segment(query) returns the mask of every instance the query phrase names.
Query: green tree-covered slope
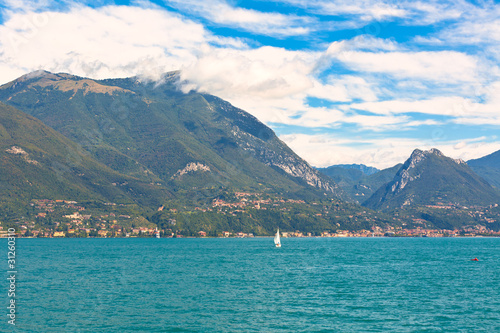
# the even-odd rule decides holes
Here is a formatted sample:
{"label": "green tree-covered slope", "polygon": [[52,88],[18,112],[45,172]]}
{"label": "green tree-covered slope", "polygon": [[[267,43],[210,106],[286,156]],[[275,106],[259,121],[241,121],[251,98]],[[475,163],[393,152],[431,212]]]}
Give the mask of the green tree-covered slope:
{"label": "green tree-covered slope", "polygon": [[169,193],[162,188],[119,173],[93,159],[88,152],[59,133],[45,125],[40,121],[12,107],[0,103],[0,193],[2,209],[7,215],[17,208],[27,206],[32,199],[48,198],[66,200],[91,200],[104,202],[127,203],[135,203],[145,207],[154,207],[170,197]]}

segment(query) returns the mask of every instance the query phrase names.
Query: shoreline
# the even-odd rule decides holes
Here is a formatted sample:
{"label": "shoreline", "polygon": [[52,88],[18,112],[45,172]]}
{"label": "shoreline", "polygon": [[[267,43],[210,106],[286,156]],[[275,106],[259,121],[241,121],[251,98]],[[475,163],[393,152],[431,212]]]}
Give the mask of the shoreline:
{"label": "shoreline", "polygon": [[[274,238],[274,236],[264,236],[242,237],[194,237],[190,236],[176,237],[164,237],[160,238],[152,237],[30,237],[16,236],[15,236],[16,239],[241,239]],[[373,238],[385,238],[389,239],[406,238],[500,238],[500,235],[478,235],[474,236],[470,235],[460,236],[462,235],[450,236],[414,236],[398,235],[396,236],[333,236],[326,237],[322,236],[314,236],[292,237],[280,237],[283,239],[315,239],[319,238],[324,239],[329,239],[364,238],[368,239]],[[0,237],[0,239],[8,239],[8,237]]]}

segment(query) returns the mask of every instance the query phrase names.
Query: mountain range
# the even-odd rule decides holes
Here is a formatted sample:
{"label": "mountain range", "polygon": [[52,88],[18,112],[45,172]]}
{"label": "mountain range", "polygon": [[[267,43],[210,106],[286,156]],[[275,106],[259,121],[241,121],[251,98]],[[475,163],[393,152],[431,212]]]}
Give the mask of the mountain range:
{"label": "mountain range", "polygon": [[251,115],[214,96],[192,92],[185,94],[178,89],[178,72],[166,73],[161,82],[143,81],[137,78],[93,80],[62,73],[56,74],[38,70],[0,87],[1,113],[1,135],[2,176],[5,180],[0,189],[5,217],[12,215],[9,210],[13,203],[27,206],[33,199],[52,198],[133,204],[137,204],[147,212],[153,212],[167,202],[184,207],[210,207],[213,200],[230,191],[243,191],[278,195],[289,199],[326,198],[345,198],[344,192],[334,181],[319,172],[298,156],[277,137],[272,130]]}
{"label": "mountain range", "polygon": [[500,202],[500,193],[483,179],[474,173],[464,161],[452,159],[443,155],[439,150],[433,149],[426,151],[416,149],[399,170],[392,181],[381,187],[363,204],[368,207],[374,209],[393,209],[399,207],[425,205],[460,205],[464,206],[473,205],[488,205]]}
{"label": "mountain range", "polygon": [[333,168],[342,169],[353,170],[357,170],[361,172],[366,175],[371,175],[380,171],[379,169],[361,164],[336,164],[338,165],[334,165],[327,168],[322,168],[325,169]]}
{"label": "mountain range", "polygon": [[402,164],[398,164],[393,167],[380,170],[360,164],[352,164],[348,165],[336,165],[325,168],[318,168],[319,171],[333,179],[345,192],[353,200],[357,202],[362,203],[370,197],[380,187],[393,179]]}
{"label": "mountain range", "polygon": [[174,192],[191,189],[195,187],[212,188],[221,186],[257,190],[268,185],[274,192],[305,195],[325,192],[334,196],[342,196],[342,190],[333,182],[314,169],[277,138],[273,131],[249,114],[214,96],[193,92],[185,94],[178,90],[178,72],[166,73],[161,83],[145,81],[136,78],[101,80],[92,80],[65,74],[54,74],[39,70],[0,87],[0,100],[36,118],[78,144],[96,160],[118,172],[148,182],[158,184]]}
{"label": "mountain range", "polygon": [[498,151],[478,159],[470,160],[467,163],[475,173],[487,180],[489,183],[498,189],[500,189],[500,151]]}
{"label": "mountain range", "polygon": [[[1,217],[10,218],[19,213],[14,207],[28,206],[35,199],[48,198],[119,204],[131,207],[154,223],[163,224],[173,220],[171,213],[182,207],[188,216],[190,210],[199,209],[205,211],[216,201],[240,200],[241,196],[254,195],[284,202],[289,200],[314,204],[328,200],[321,210],[311,206],[287,214],[275,212],[273,216],[292,228],[306,228],[309,223],[334,230],[345,223],[368,229],[371,222],[406,223],[400,219],[377,216],[371,209],[391,214],[399,209],[454,205],[486,206],[500,202],[498,188],[500,184],[499,152],[467,163],[446,157],[436,149],[427,151],[415,150],[405,163],[383,170],[356,164],[314,169],[278,138],[272,130],[250,114],[215,96],[196,92],[183,93],[179,88],[179,72],[166,73],[158,83],[137,77],[118,79],[95,80],[62,73],[56,74],[44,71],[38,71],[23,76],[0,87],[0,175]],[[263,214],[254,212],[250,219],[236,218],[222,225],[228,228],[235,225],[248,224],[260,223],[257,217]],[[439,225],[438,213],[426,211],[425,217],[434,225]],[[210,219],[202,218],[205,227],[218,217],[212,214]],[[195,221],[192,217],[185,220],[184,228]],[[156,212],[165,206],[173,208],[167,212]],[[291,209],[283,206],[283,212]]]}

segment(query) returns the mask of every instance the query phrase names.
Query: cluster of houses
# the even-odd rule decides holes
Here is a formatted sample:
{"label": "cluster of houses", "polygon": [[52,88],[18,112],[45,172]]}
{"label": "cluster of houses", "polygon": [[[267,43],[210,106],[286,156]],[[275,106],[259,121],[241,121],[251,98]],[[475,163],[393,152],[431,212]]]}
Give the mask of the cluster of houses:
{"label": "cluster of houses", "polygon": [[[171,229],[167,229],[159,231],[155,228],[141,226],[137,227],[132,222],[120,223],[132,219],[131,215],[120,214],[113,208],[115,212],[99,213],[92,211],[94,217],[82,206],[75,201],[69,200],[60,200],[40,199],[31,201],[31,206],[40,211],[35,214],[37,220],[51,216],[56,209],[61,209],[65,212],[71,212],[49,225],[40,227],[33,221],[26,221],[18,222],[16,230],[19,236],[32,237],[126,237],[154,237],[161,233],[161,237],[182,237],[182,235],[174,234]],[[494,218],[488,217],[488,208],[482,210],[477,207],[459,207],[442,205],[428,207],[430,208],[451,209],[467,209],[470,216],[483,218],[487,222],[486,226],[480,225],[468,226],[452,230],[430,229],[427,220],[412,218],[413,228],[389,227],[382,228],[374,225],[371,230],[351,231],[347,230],[323,231],[320,237],[375,237],[387,236],[400,237],[442,237],[487,235],[500,236],[500,231],[492,231],[487,224],[497,222]],[[236,202],[227,202],[221,199],[214,199],[211,208],[195,208],[195,210],[206,211],[237,212],[247,208],[263,209],[280,206],[284,204],[305,204],[304,200],[280,199],[271,199],[264,197],[261,193],[235,192]],[[222,237],[254,237],[253,233],[223,231],[216,236]],[[312,233],[306,233],[299,231],[281,231],[282,237],[313,237]],[[336,209],[325,206],[320,214],[317,210],[315,215],[320,216]],[[210,236],[206,231],[201,230],[194,235],[200,237],[214,236],[213,232]],[[366,212],[360,212],[353,215],[348,215],[349,220],[356,219]],[[176,219],[171,219],[167,221],[172,227],[176,225]],[[0,238],[7,233],[4,229],[0,226]],[[106,206],[118,206],[114,203],[107,203]],[[375,223],[377,222],[366,217],[366,221]],[[498,205],[491,205],[490,209],[498,207]],[[177,209],[170,209],[173,213],[177,213]],[[235,208],[230,210],[224,209],[224,207]],[[163,205],[158,210],[164,210]]]}
{"label": "cluster of houses", "polygon": [[221,199],[215,199],[212,203],[212,207],[216,208],[217,207],[239,208],[252,207],[258,209],[266,210],[267,208],[260,205],[269,205],[278,206],[279,204],[292,203],[299,204],[303,204],[306,202],[304,200],[300,200],[286,199],[288,200],[281,199],[277,200],[273,200],[269,198],[265,200],[259,197],[263,194],[258,193],[236,192],[235,193],[236,198],[240,200],[237,202],[227,202]]}
{"label": "cluster of houses", "polygon": [[[412,229],[406,229],[390,227],[382,228],[375,226],[370,230],[361,230],[357,231],[339,230],[332,232],[324,231],[321,235],[321,237],[455,237],[460,236],[473,237],[483,235],[496,236],[500,236],[500,231],[494,231],[480,225],[476,225],[474,226],[467,226],[460,229],[449,230],[443,229],[431,229],[419,227]],[[296,232],[292,237],[303,237],[300,233]],[[286,237],[285,232],[282,237]]]}
{"label": "cluster of houses", "polygon": [[[500,236],[500,231],[495,232],[483,226],[478,225],[452,230],[428,229],[419,227],[412,229],[401,229],[395,230],[392,226],[384,229],[376,226],[371,230],[349,231],[347,230],[325,231],[321,233],[320,237],[425,237],[449,237],[464,236],[473,237],[483,235]],[[184,237],[181,235],[176,235],[169,229],[163,230],[159,230],[155,228],[140,227],[126,230],[122,227],[118,225],[113,225],[106,228],[104,225],[99,225],[99,230],[92,228],[73,228],[62,231],[48,230],[35,230],[28,232],[28,228],[25,224],[18,226],[16,234],[21,237],[25,236],[36,237],[71,237],[71,234],[84,231],[88,235],[93,231],[97,231],[96,237],[155,237],[161,232],[162,236],[167,238],[174,237]],[[221,237],[232,237],[241,238],[254,237],[254,233],[234,232],[225,231],[218,235]],[[294,237],[312,237],[312,233],[305,233],[298,231],[290,232],[284,230],[281,234],[283,238]],[[0,237],[7,237],[7,232],[4,227],[0,226]],[[197,237],[207,237],[208,235],[206,231],[198,231]]]}
{"label": "cluster of houses", "polygon": [[48,212],[54,212],[55,208],[57,207],[71,209],[79,211],[84,211],[85,209],[84,207],[77,205],[77,201],[67,200],[61,200],[39,199],[34,199],[30,204],[30,206],[43,211]]}
{"label": "cluster of houses", "polygon": [[[128,230],[116,225],[114,225],[107,228],[97,230],[96,228],[76,228],[68,229],[63,231],[47,230],[34,230],[30,232],[29,236],[36,237],[45,237],[49,238],[56,237],[71,237],[72,234],[79,233],[83,232],[87,234],[91,234],[92,232],[96,232],[96,236],[105,238],[112,237],[136,237],[140,236],[151,237],[155,236],[158,232],[156,228],[135,228]],[[16,233],[20,236],[26,236],[27,230],[21,227]],[[172,233],[167,235],[165,231],[166,237],[171,237],[175,234]],[[2,237],[2,228],[0,225],[0,237]]]}

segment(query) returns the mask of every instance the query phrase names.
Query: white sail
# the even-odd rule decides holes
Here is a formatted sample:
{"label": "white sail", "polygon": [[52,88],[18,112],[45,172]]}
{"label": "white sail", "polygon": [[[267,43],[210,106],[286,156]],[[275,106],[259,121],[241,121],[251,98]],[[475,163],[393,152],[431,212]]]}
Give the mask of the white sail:
{"label": "white sail", "polygon": [[277,232],[274,238],[274,242],[276,246],[277,247],[281,247],[280,237],[279,228],[278,228]]}

